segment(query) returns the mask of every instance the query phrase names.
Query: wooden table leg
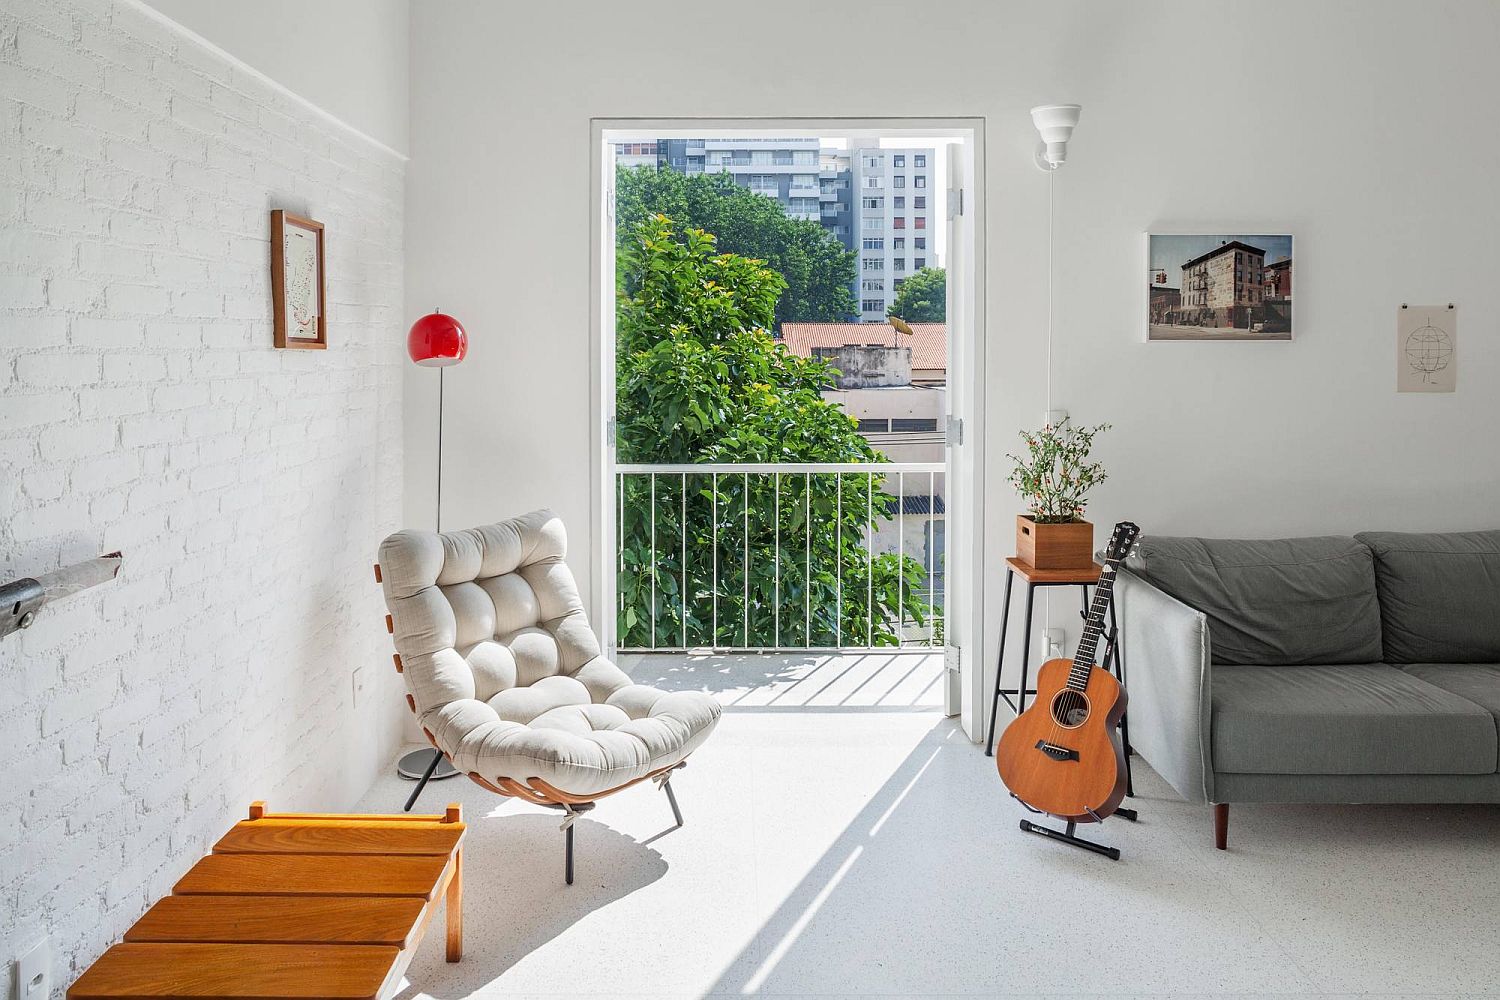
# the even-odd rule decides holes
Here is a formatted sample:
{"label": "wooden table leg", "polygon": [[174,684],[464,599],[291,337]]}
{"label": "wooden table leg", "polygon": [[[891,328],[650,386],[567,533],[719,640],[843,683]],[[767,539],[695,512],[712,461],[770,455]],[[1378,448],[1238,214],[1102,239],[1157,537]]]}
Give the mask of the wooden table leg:
{"label": "wooden table leg", "polygon": [[461,961],[463,949],[463,849],[459,846],[454,857],[454,872],[447,888],[445,904],[446,914],[446,961],[450,963]]}

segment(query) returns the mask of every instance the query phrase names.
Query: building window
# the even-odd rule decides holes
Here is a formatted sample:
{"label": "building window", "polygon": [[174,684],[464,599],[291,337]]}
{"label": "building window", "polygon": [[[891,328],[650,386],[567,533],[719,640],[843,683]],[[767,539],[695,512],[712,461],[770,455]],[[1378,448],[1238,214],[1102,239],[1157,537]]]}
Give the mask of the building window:
{"label": "building window", "polygon": [[918,175],[914,177],[913,186],[920,189],[925,189],[927,186],[925,175]]}
{"label": "building window", "polygon": [[[861,433],[884,433],[889,431],[890,420],[883,418],[859,418],[857,422],[857,430]],[[873,309],[868,308],[864,311],[873,311],[881,308],[878,302]]]}
{"label": "building window", "polygon": [[914,248],[920,250],[925,250],[927,247],[927,238],[924,236],[914,238]]}
{"label": "building window", "polygon": [[870,250],[880,250],[884,249],[884,239],[877,237],[867,237],[863,239],[863,249]]}
{"label": "building window", "polygon": [[863,312],[881,312],[884,308],[884,301],[881,299],[867,299],[862,301],[861,306]]}
{"label": "building window", "polygon": [[913,207],[916,209],[926,209],[927,205],[925,196],[914,196],[914,203]]}
{"label": "building window", "polygon": [[883,292],[885,288],[883,279],[863,279],[861,286],[862,291],[867,292]]}
{"label": "building window", "polygon": [[906,206],[904,196],[893,196],[893,207],[897,209],[904,209]]}
{"label": "building window", "polygon": [[881,258],[864,258],[862,261],[862,268],[867,271],[884,271],[884,260]]}
{"label": "building window", "polygon": [[874,230],[878,231],[884,229],[884,218],[878,217],[867,217],[862,220],[862,228],[866,230]]}
{"label": "building window", "polygon": [[866,197],[862,199],[864,209],[882,209],[884,206],[884,199],[881,197]]}
{"label": "building window", "polygon": [[893,270],[899,272],[904,272],[906,269],[906,259],[903,257],[898,257],[893,259]]}
{"label": "building window", "polygon": [[926,265],[926,260],[922,257],[916,257],[913,261],[913,270],[922,270]]}
{"label": "building window", "polygon": [[904,278],[895,278],[893,281],[893,290],[899,292],[906,279]]}
{"label": "building window", "polygon": [[898,189],[905,188],[905,175],[895,175],[892,179],[892,186]]}
{"label": "building window", "polygon": [[914,154],[914,167],[919,168],[925,168],[927,165],[927,158],[925,154]]}
{"label": "building window", "polygon": [[905,168],[905,156],[898,154],[893,156],[893,167],[898,168]]}
{"label": "building window", "polygon": [[893,237],[893,249],[905,249],[906,243],[906,237]]}
{"label": "building window", "polygon": [[892,432],[933,432],[937,430],[937,423],[935,418],[893,418],[890,422]]}
{"label": "building window", "polygon": [[905,229],[905,217],[897,217],[892,220],[892,227],[895,229]]}
{"label": "building window", "polygon": [[879,169],[883,164],[883,159],[879,156],[867,156],[864,160],[866,168]]}
{"label": "building window", "polygon": [[878,189],[883,187],[882,178],[878,177],[866,177],[864,187],[872,189]]}
{"label": "building window", "polygon": [[914,229],[926,229],[926,217],[918,216],[914,220]]}

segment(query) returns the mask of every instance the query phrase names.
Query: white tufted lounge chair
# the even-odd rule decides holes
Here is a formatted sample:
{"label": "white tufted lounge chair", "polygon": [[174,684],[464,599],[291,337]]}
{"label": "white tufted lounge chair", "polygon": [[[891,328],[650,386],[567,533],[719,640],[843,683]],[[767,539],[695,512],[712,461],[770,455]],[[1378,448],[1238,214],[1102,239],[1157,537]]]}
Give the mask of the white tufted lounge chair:
{"label": "white tufted lounge chair", "polygon": [[538,511],[488,526],[446,533],[407,530],[391,535],[380,545],[377,575],[382,581],[398,662],[408,689],[407,701],[429,741],[453,766],[490,791],[565,811],[565,881],[573,883],[573,820],[600,798],[652,777],[666,790],[678,826],[682,822],[669,777],[708,736],[719,720],[720,705],[702,692],[667,692],[635,683],[603,655],[587,621],[573,576],[564,562],[566,539],[562,522],[549,511]]}

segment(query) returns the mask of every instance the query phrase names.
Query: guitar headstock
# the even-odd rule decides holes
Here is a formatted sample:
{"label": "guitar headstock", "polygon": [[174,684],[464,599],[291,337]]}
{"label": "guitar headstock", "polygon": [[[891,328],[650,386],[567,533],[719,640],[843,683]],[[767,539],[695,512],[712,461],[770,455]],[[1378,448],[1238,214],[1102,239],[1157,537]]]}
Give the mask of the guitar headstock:
{"label": "guitar headstock", "polygon": [[1123,521],[1116,524],[1105,552],[1106,563],[1116,564],[1137,552],[1141,530],[1134,522]]}

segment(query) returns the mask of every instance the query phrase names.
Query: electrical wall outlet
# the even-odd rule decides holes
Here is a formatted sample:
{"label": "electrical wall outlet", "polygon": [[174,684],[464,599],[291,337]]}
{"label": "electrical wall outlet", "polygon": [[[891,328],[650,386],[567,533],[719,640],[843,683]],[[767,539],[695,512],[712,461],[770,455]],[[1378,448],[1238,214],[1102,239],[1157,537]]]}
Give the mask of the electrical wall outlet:
{"label": "electrical wall outlet", "polygon": [[50,954],[47,940],[44,939],[18,957],[14,964],[16,980],[15,994],[16,1000],[47,1000],[50,994]]}
{"label": "electrical wall outlet", "polygon": [[365,693],[365,668],[361,666],[355,668],[352,672],[352,707],[358,708],[363,700]]}
{"label": "electrical wall outlet", "polygon": [[1058,628],[1048,628],[1043,631],[1043,661],[1063,657],[1065,646],[1065,630]]}

